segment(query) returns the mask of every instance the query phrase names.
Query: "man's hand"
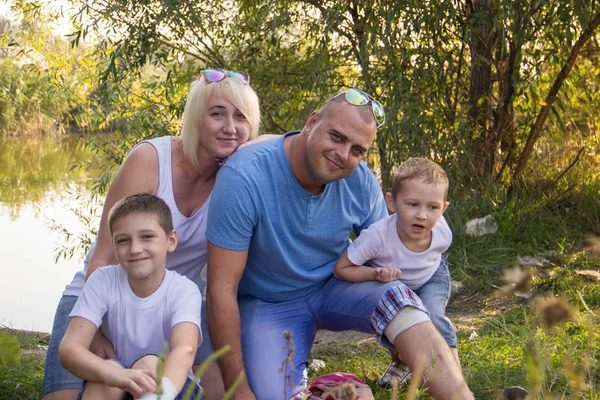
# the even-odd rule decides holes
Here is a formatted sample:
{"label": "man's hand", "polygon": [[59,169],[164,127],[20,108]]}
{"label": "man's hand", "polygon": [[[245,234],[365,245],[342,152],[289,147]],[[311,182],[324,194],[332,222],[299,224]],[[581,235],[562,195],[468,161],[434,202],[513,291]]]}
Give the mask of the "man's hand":
{"label": "man's hand", "polygon": [[98,328],[90,346],[90,351],[94,354],[103,359],[115,359],[117,358],[112,344],[102,333]]}
{"label": "man's hand", "polygon": [[140,397],[145,392],[149,392],[154,393],[156,390],[156,372],[150,369],[125,369],[118,367],[109,367],[103,374],[103,382],[107,385],[113,387],[117,387],[132,394],[136,398]]}
{"label": "man's hand", "polygon": [[235,392],[234,395],[234,399],[237,400],[256,400],[255,396],[252,392],[247,383],[242,383]]}
{"label": "man's hand", "polygon": [[383,283],[391,282],[399,279],[402,273],[400,269],[391,267],[382,267],[378,268],[373,268],[373,275],[376,280]]}

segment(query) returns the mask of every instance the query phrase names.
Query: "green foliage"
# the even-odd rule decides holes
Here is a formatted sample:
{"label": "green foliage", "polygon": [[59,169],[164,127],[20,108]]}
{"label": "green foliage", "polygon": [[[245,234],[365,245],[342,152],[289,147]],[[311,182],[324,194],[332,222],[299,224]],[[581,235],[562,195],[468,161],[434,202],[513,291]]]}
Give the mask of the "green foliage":
{"label": "green foliage", "polygon": [[[600,105],[596,82],[597,63],[593,41],[586,44],[567,77],[561,77],[560,91],[551,105],[551,114],[540,137],[531,130],[575,42],[597,13],[591,1],[493,1],[488,8],[444,0],[423,3],[378,1],[367,3],[356,1],[317,2],[300,0],[266,1],[203,2],[202,6],[179,0],[166,3],[155,1],[139,3],[133,11],[128,1],[73,0],[71,9],[73,25],[72,49],[51,35],[49,27],[55,16],[35,0],[13,2],[23,19],[23,33],[8,35],[19,50],[19,66],[25,57],[52,87],[47,92],[56,94],[52,110],[41,108],[38,112],[59,123],[83,129],[123,130],[133,142],[143,138],[178,132],[187,87],[204,67],[218,67],[247,70],[262,101],[263,133],[277,133],[301,127],[309,112],[342,88],[356,86],[375,94],[387,107],[388,122],[380,133],[371,158],[386,187],[394,165],[410,156],[427,156],[443,164],[458,186],[485,188],[491,180],[510,187],[512,173],[520,157],[530,166],[523,173],[525,180],[546,180],[551,188],[574,179],[589,179],[591,169],[599,167],[597,117]],[[524,156],[520,154],[524,144],[533,134],[536,150]],[[475,45],[479,41],[487,43],[484,53]],[[17,115],[9,110],[0,113],[10,119]],[[114,154],[117,161],[125,150],[123,146]],[[24,102],[34,101],[34,97],[23,93]]]}
{"label": "green foliage", "polygon": [[[47,345],[48,341],[47,335],[30,334],[26,334],[16,331],[2,329],[0,332],[1,342],[7,337],[11,337],[10,341],[11,353],[16,350],[18,356],[6,365],[0,365],[0,398],[5,399],[20,399],[24,400],[35,399],[39,399],[40,395],[43,375],[44,359],[41,347]],[[15,360],[21,360],[18,362],[12,362]],[[1,352],[5,349],[3,346]]]}
{"label": "green foliage", "polygon": [[[587,185],[582,184],[566,192],[557,190],[548,193],[543,182],[540,187],[530,186],[510,195],[503,189],[491,187],[485,192],[452,188],[449,197],[450,204],[445,214],[454,234],[454,240],[449,252],[453,278],[464,283],[470,293],[489,293],[494,283],[503,276],[505,269],[512,266],[519,256],[542,254],[564,267],[567,260],[560,253],[577,253],[577,249],[583,247],[587,235],[600,235],[598,192],[598,182]],[[465,232],[466,221],[484,216],[489,214],[493,215],[498,223],[498,231],[494,234],[477,237],[468,236]],[[585,264],[594,263],[590,256],[581,255],[578,262]],[[567,243],[571,244],[567,249],[563,248]]]}
{"label": "green foliage", "polygon": [[[386,187],[392,166],[410,155],[428,156],[440,162],[465,185],[486,185],[490,175],[481,171],[482,157],[494,160],[490,168],[505,184],[544,99],[578,36],[592,20],[582,10],[594,13],[593,3],[553,1],[531,3],[524,1],[493,1],[491,10],[469,10],[469,4],[439,0],[427,3],[338,1],[324,2],[289,0],[283,2],[241,1],[229,3],[209,2],[200,7],[178,0],[165,5],[150,1],[139,5],[134,15],[127,1],[100,2],[80,0],[76,2],[79,15],[89,16],[88,23],[78,26],[75,36],[79,41],[101,26],[108,26],[113,34],[97,45],[99,59],[107,60],[101,82],[113,84],[135,79],[150,65],[157,72],[155,84],[160,99],[179,117],[183,98],[171,95],[182,92],[199,70],[211,66],[248,70],[262,101],[265,132],[274,133],[301,127],[308,113],[332,94],[345,87],[358,86],[376,95],[387,105],[388,122],[379,135],[374,159]],[[597,130],[592,127],[595,114],[584,108],[598,108],[593,73],[595,60],[584,53],[552,109],[554,116],[542,138],[542,156],[546,145],[552,158],[538,164],[535,152],[530,163],[535,174],[527,177],[553,179],[565,172],[580,148],[598,140]],[[498,82],[486,81],[488,98],[476,98],[475,102],[488,108],[482,109],[486,133],[473,124],[470,116],[474,79],[470,72],[474,63],[483,63],[498,76]],[[482,28],[489,29],[489,58],[473,49],[473,40],[483,34]],[[574,163],[598,164],[598,158],[586,153]],[[590,132],[583,140],[577,137],[578,125]],[[140,126],[139,136],[148,135],[149,126]]]}
{"label": "green foliage", "polygon": [[7,368],[8,366],[18,364],[20,361],[19,344],[17,340],[14,336],[9,333],[5,331],[0,331],[0,366],[3,368]]}

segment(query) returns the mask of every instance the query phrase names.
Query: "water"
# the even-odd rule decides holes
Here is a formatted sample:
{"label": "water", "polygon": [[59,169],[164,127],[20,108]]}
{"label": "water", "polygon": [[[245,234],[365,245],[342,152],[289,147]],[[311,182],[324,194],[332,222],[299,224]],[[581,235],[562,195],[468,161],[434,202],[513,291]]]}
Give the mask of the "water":
{"label": "water", "polygon": [[91,151],[83,148],[81,139],[75,137],[61,138],[51,137],[0,138],[0,325],[18,329],[51,332],[54,313],[64,287],[82,266],[80,250],[69,260],[60,260],[55,263],[56,253],[55,249],[61,245],[68,245],[64,236],[52,230],[51,226],[57,223],[75,235],[85,235],[90,229],[72,212],[89,200],[94,171],[76,167],[96,158]]}

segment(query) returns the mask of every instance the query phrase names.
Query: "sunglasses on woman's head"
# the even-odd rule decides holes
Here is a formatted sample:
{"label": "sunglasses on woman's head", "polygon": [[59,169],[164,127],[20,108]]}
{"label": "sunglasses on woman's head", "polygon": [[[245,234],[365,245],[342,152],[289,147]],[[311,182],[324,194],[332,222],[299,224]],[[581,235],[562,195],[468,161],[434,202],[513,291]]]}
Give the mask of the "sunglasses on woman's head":
{"label": "sunglasses on woman's head", "polygon": [[326,103],[343,94],[344,94],[347,102],[353,105],[359,106],[366,105],[370,104],[372,109],[373,115],[377,123],[377,129],[384,125],[385,121],[385,113],[382,105],[369,94],[358,89],[353,88],[338,94],[334,96],[325,102]]}
{"label": "sunglasses on woman's head", "polygon": [[218,82],[223,80],[228,77],[236,80],[240,82],[245,85],[249,84],[249,75],[243,72],[237,71],[232,71],[217,69],[209,69],[200,71],[208,82]]}

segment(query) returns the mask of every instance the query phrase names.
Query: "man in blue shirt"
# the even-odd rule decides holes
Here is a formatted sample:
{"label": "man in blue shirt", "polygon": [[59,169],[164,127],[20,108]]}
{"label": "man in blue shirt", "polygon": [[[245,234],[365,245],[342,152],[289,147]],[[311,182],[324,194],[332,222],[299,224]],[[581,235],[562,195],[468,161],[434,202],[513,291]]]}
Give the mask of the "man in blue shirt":
{"label": "man in blue shirt", "polygon": [[431,323],[419,298],[400,282],[381,283],[376,281],[359,283],[341,281],[333,277],[333,265],[348,245],[351,232],[357,233],[388,214],[378,181],[362,160],[372,144],[384,117],[382,106],[366,93],[351,89],[332,98],[310,115],[302,132],[289,132],[277,140],[263,141],[240,150],[221,168],[211,199],[207,232],[208,242],[208,297],[207,304],[209,327],[216,349],[229,344],[232,349],[219,360],[226,386],[232,385],[239,373],[245,371],[248,376],[236,393],[235,399],[299,399],[307,385],[307,361],[317,329],[354,330],[372,333],[385,345],[396,349],[400,356],[413,371],[426,371],[426,386],[434,397],[468,399],[472,396],[447,345]]}

